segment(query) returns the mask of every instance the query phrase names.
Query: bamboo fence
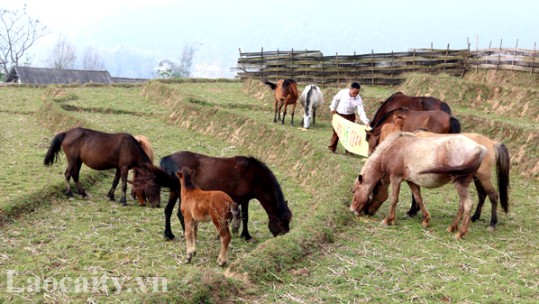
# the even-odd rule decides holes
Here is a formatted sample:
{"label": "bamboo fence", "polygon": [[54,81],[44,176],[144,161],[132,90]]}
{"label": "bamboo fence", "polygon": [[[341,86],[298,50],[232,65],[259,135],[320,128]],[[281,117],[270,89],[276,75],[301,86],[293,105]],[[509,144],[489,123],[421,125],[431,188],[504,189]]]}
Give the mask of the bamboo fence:
{"label": "bamboo fence", "polygon": [[345,83],[356,81],[373,85],[397,85],[404,81],[404,73],[414,72],[434,74],[445,73],[454,76],[463,76],[467,71],[484,69],[522,71],[532,73],[539,73],[539,60],[536,59],[537,55],[536,49],[532,50],[521,49],[491,48],[473,51],[469,49],[450,49],[448,44],[447,49],[413,49],[406,52],[376,53],[345,55],[336,54],[329,56],[324,56],[321,51],[315,50],[266,51],[262,48],[260,52],[243,52],[239,49],[240,56],[238,60],[236,69],[238,78],[274,79],[291,78],[303,83],[316,83],[322,85],[328,85]]}

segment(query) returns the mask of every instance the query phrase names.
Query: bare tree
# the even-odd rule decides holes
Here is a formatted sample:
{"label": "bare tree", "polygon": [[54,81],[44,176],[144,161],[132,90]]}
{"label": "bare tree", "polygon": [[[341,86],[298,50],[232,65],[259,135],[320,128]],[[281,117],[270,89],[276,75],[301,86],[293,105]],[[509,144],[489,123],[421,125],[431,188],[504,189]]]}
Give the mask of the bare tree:
{"label": "bare tree", "polygon": [[54,47],[50,56],[48,67],[56,69],[73,69],[75,65],[76,55],[76,49],[74,45],[63,37],[60,36]]}
{"label": "bare tree", "polygon": [[194,47],[190,46],[185,46],[182,51],[179,67],[181,76],[187,78],[191,76],[191,73],[192,63],[195,51]]}
{"label": "bare tree", "polygon": [[82,68],[85,70],[104,70],[104,62],[95,49],[91,47],[87,47],[83,55]]}
{"label": "bare tree", "polygon": [[18,66],[21,60],[26,54],[29,48],[33,46],[38,39],[46,35],[46,27],[41,24],[39,20],[30,18],[27,14],[26,3],[22,10],[11,11],[0,9],[0,73],[5,74],[9,73],[9,69],[13,66]]}

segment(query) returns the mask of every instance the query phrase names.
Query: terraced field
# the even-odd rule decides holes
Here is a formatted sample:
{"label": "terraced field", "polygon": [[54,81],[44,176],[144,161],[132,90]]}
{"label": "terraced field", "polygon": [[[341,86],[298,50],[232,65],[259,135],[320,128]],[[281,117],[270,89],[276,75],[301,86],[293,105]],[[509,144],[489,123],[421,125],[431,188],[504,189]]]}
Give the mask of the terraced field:
{"label": "terraced field", "polygon": [[[403,218],[410,198],[409,191],[402,191],[396,226],[382,228],[379,223],[387,210],[387,205],[374,217],[353,217],[348,211],[351,185],[364,160],[360,157],[329,153],[326,148],[331,132],[328,113],[323,111],[315,127],[308,131],[287,125],[274,124],[270,92],[258,83],[204,82],[152,83],[131,87],[73,86],[44,88],[0,87],[0,118],[2,122],[0,190],[1,240],[4,245],[0,251],[0,302],[72,302],[285,303],[430,302],[489,303],[538,301],[537,215],[539,184],[534,177],[533,154],[536,148],[530,142],[522,153],[532,156],[516,158],[512,175],[511,208],[508,216],[501,213],[497,231],[487,233],[488,203],[481,221],[474,223],[465,240],[458,243],[446,230],[456,211],[456,195],[451,186],[422,192],[433,219],[429,230],[421,229],[420,220]],[[231,264],[223,270],[216,265],[219,245],[212,225],[202,225],[199,235],[198,252],[191,265],[184,264],[185,246],[183,238],[170,242],[163,241],[163,210],[135,206],[133,200],[127,208],[106,199],[113,172],[95,172],[84,167],[81,176],[91,197],[68,199],[62,195],[65,158],[51,168],[43,167],[43,156],[55,133],[79,125],[110,132],[126,132],[149,136],[158,159],[175,151],[188,150],[217,156],[252,155],[267,163],[279,180],[294,216],[289,235],[273,238],[267,228],[267,216],[257,201],[250,202],[250,230],[255,240],[248,243],[234,236],[229,257]],[[481,129],[481,114],[493,121],[502,121],[507,132],[518,134],[538,132],[531,123],[507,121],[504,113],[480,113],[465,104],[448,101],[467,127],[498,139],[503,135],[490,126]],[[369,113],[374,113],[377,102],[383,100],[398,88],[365,87],[362,92]],[[179,222],[173,218],[173,230],[177,236],[181,235]],[[402,88],[422,91],[412,80]],[[522,144],[506,142],[513,153]],[[337,88],[325,88],[324,93],[328,99]],[[526,179],[518,171],[527,171]],[[296,127],[301,118],[296,113]],[[162,193],[163,204],[168,194]]]}

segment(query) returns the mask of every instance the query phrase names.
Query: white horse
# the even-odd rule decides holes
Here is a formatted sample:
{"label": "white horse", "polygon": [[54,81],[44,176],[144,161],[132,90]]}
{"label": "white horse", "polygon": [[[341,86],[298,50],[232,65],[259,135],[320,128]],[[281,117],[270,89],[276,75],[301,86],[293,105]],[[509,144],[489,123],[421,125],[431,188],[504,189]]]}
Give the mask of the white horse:
{"label": "white horse", "polygon": [[310,127],[311,117],[314,125],[315,124],[316,116],[316,110],[323,104],[324,100],[323,95],[319,87],[313,84],[306,86],[302,93],[300,97],[300,102],[304,109],[303,127],[307,129]]}

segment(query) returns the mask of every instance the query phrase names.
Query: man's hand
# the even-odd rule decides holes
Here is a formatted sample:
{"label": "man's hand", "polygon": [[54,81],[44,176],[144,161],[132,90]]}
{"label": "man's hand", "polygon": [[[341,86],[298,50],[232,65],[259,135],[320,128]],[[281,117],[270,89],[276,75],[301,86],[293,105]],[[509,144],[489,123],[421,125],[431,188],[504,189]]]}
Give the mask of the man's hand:
{"label": "man's hand", "polygon": [[336,110],[330,110],[331,115],[332,114],[335,114],[336,112]]}

